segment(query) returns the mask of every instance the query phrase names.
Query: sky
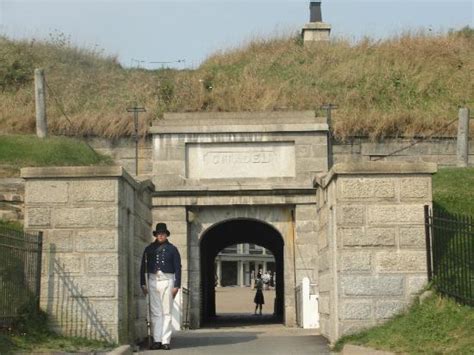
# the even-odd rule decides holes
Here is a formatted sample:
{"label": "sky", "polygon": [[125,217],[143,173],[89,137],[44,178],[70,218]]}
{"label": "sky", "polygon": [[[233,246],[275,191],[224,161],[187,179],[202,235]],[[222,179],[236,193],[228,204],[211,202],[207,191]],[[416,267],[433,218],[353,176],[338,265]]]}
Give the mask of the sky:
{"label": "sky", "polygon": [[[50,32],[62,33],[69,37],[72,43],[80,46],[102,48],[107,54],[116,55],[124,66],[138,66],[153,69],[164,65],[177,68],[196,67],[209,55],[218,51],[236,47],[256,37],[267,37],[300,31],[302,26],[309,21],[309,1],[299,0],[105,0],[98,1],[85,0],[0,0],[0,34],[16,38],[49,38]],[[382,38],[410,30],[423,29],[436,32],[462,28],[467,25],[474,27],[474,0],[451,0],[439,1],[417,0],[322,0],[323,21],[332,25],[332,36],[341,36],[354,40],[367,36]],[[173,62],[164,64],[150,62]]]}

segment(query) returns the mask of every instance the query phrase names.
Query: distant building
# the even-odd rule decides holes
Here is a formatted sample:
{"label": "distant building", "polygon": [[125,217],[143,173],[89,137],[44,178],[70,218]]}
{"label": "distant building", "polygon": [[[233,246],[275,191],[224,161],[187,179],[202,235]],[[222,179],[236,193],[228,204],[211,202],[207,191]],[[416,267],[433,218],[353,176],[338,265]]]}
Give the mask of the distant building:
{"label": "distant building", "polygon": [[275,263],[275,259],[272,253],[268,250],[254,244],[237,244],[224,249],[218,254],[215,260],[216,266],[217,286],[240,286],[242,287],[251,285],[251,281],[252,271],[255,275],[260,269],[264,272],[268,271],[276,272]]}

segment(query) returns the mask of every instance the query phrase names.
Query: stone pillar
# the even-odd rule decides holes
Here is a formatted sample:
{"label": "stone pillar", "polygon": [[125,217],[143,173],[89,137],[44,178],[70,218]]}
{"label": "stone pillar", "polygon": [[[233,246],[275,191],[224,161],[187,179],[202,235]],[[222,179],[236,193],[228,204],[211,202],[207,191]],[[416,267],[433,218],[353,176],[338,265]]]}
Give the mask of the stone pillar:
{"label": "stone pillar", "polygon": [[305,44],[313,42],[324,41],[328,41],[330,36],[331,27],[329,24],[322,22],[321,2],[313,1],[310,4],[310,22],[303,27],[302,32],[302,37]]}
{"label": "stone pillar", "polygon": [[457,167],[468,167],[469,147],[469,108],[460,108],[459,111],[458,132],[457,139]]}
{"label": "stone pillar", "polygon": [[329,41],[330,37],[331,25],[326,23],[320,22],[313,23],[308,23],[303,27],[302,32],[303,41],[305,45],[310,44],[316,42],[325,41]]}
{"label": "stone pillar", "polygon": [[312,283],[317,283],[317,278],[316,267],[318,260],[316,225],[316,206],[311,204],[302,204],[300,205],[296,205],[296,238],[295,242],[296,266],[296,282],[298,286],[304,277],[308,277]]}
{"label": "stone pillar", "polygon": [[105,340],[113,342],[128,343],[140,335],[135,330],[135,320],[141,317],[136,312],[141,296],[138,277],[141,254],[136,247],[146,244],[150,237],[151,217],[150,211],[152,184],[135,182],[120,166],[105,167],[28,168],[22,169],[21,174],[26,181],[25,192],[25,229],[29,231],[44,231],[43,264],[40,301],[41,307],[50,315],[53,327],[62,334]]}
{"label": "stone pillar", "polygon": [[333,343],[342,336],[379,324],[405,309],[427,281],[424,227],[424,206],[432,203],[431,173],[436,172],[436,164],[416,163],[371,162],[355,164],[336,164],[324,178],[318,178],[318,187],[319,267],[319,279],[321,332]]}

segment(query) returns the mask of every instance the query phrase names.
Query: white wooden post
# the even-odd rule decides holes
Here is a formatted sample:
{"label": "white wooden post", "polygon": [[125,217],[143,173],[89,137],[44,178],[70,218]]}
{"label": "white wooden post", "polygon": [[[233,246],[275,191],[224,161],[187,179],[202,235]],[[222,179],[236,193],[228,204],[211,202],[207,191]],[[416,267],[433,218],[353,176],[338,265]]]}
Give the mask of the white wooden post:
{"label": "white wooden post", "polygon": [[39,138],[43,138],[47,137],[47,129],[46,106],[46,93],[45,86],[44,69],[35,69],[34,73],[35,83],[35,96],[36,118],[36,133]]}

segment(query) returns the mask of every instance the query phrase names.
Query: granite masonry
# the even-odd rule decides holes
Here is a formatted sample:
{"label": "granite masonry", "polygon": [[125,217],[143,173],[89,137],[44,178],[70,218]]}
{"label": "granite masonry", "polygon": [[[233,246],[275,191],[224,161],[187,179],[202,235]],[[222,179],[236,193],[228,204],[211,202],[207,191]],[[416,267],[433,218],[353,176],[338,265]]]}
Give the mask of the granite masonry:
{"label": "granite masonry", "polygon": [[[207,249],[216,249],[240,242],[260,243],[275,251],[280,268],[275,309],[285,325],[295,327],[295,287],[307,276],[319,295],[321,331],[332,343],[343,335],[384,321],[407,306],[426,281],[423,223],[423,205],[431,205],[431,176],[436,170],[435,163],[369,162],[338,163],[328,171],[328,126],[325,119],[308,112],[237,113],[194,113],[168,114],[149,130],[151,136],[142,142],[140,153],[143,160],[137,181],[121,167],[45,168],[25,168],[21,176],[26,180],[25,203],[25,229],[45,232],[43,277],[41,304],[53,317],[56,327],[65,333],[128,342],[145,336],[144,319],[145,306],[136,281],[141,250],[150,240],[152,224],[163,221],[168,224],[173,242],[181,251],[183,271],[182,284],[189,293],[189,303],[183,304],[183,313],[191,328],[199,328],[213,309],[213,281],[206,275],[214,275],[212,254]],[[114,146],[94,141],[105,152],[118,149],[116,157],[127,160],[125,166],[133,166],[129,147],[123,142]]]}
{"label": "granite masonry", "polygon": [[49,313],[56,329],[67,335],[87,337],[125,343],[143,335],[145,309],[137,279],[141,254],[145,245],[150,242],[151,218],[151,192],[155,190],[151,182],[138,183],[125,172],[121,166],[103,167],[24,168],[21,173],[26,182],[25,229],[29,231],[44,231],[42,280],[40,306]]}
{"label": "granite masonry", "polygon": [[368,162],[364,163],[338,163],[326,174],[315,178],[317,189],[317,220],[319,259],[318,263],[321,331],[330,341],[336,341],[339,337],[379,323],[404,310],[427,281],[426,264],[426,250],[424,234],[424,206],[432,204],[431,174],[436,173],[436,165],[431,163],[385,163]]}

